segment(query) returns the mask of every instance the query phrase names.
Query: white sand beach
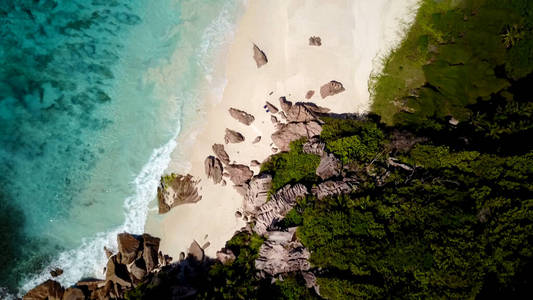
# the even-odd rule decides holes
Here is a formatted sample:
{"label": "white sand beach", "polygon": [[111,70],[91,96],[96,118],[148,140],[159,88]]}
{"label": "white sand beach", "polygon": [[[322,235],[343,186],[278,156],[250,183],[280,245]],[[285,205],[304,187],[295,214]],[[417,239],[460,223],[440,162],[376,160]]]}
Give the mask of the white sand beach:
{"label": "white sand beach", "polygon": [[[335,112],[366,112],[369,108],[368,80],[372,71],[379,71],[379,58],[383,56],[401,40],[405,26],[414,16],[417,0],[253,0],[248,2],[245,12],[238,24],[234,37],[226,57],[221,58],[218,68],[226,74],[227,84],[222,95],[214,91],[205,100],[208,110],[202,123],[202,127],[182,132],[178,139],[178,148],[173,155],[173,160],[167,172],[188,173],[201,180],[199,190],[202,200],[194,204],[187,204],[176,207],[162,217],[150,215],[144,231],[162,238],[161,251],[177,258],[195,239],[201,246],[209,240],[210,246],[204,251],[211,257],[246,223],[234,215],[241,208],[243,200],[226,177],[227,186],[215,185],[204,173],[204,159],[213,153],[211,148],[214,143],[224,144],[224,136],[226,127],[239,132],[247,139],[241,143],[224,145],[231,161],[250,166],[251,160],[263,161],[272,154],[271,135],[275,129],[270,116],[263,107],[266,100],[279,107],[279,96],[286,96],[289,101],[309,101],[328,108]],[[340,81],[346,90],[342,93],[322,99],[320,95],[320,86],[332,80]],[[249,126],[240,123],[228,114],[230,106],[254,115],[256,120]],[[268,63],[258,69],[252,57],[254,43],[267,55]],[[321,37],[322,46],[309,46],[310,36]],[[306,100],[305,95],[310,89],[316,92],[311,99]],[[251,143],[258,136],[262,137],[259,143]],[[254,174],[258,173],[259,167],[253,167]]]}

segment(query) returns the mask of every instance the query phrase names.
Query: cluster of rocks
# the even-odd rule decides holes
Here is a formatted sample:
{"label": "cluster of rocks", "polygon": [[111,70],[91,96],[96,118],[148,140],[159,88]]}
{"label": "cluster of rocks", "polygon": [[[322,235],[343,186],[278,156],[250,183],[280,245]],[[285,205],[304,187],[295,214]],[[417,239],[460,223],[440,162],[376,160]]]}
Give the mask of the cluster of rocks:
{"label": "cluster of rocks", "polygon": [[276,123],[277,129],[271,136],[273,142],[280,151],[288,151],[290,143],[303,137],[310,138],[320,135],[323,123],[320,119],[321,116],[325,116],[329,111],[329,109],[310,103],[298,102],[294,104],[282,96],[279,100],[282,111],[281,116],[287,123]]}
{"label": "cluster of rocks", "polygon": [[66,289],[62,287],[59,283],[53,280],[48,280],[29,291],[23,298],[24,300],[37,299],[75,300],[92,299],[120,299],[124,298],[125,292],[133,288],[143,282],[155,272],[159,271],[161,267],[168,265],[172,259],[166,255],[163,255],[159,250],[160,239],[147,234],[141,236],[137,236],[126,233],[122,233],[117,236],[118,252],[114,254],[106,251],[109,255],[107,264],[105,270],[105,279],[101,280],[97,279],[88,279],[79,281],[73,286]]}
{"label": "cluster of rocks", "polygon": [[197,184],[199,180],[194,180],[193,176],[188,174],[187,175],[183,175],[172,173],[172,174],[162,177],[157,191],[158,199],[159,213],[162,214],[167,212],[172,208],[178,205],[189,203],[195,203],[201,200],[202,198],[198,193]]}
{"label": "cluster of rocks", "polygon": [[321,38],[317,36],[311,36],[309,39],[309,45],[312,46],[320,46],[322,45]]}

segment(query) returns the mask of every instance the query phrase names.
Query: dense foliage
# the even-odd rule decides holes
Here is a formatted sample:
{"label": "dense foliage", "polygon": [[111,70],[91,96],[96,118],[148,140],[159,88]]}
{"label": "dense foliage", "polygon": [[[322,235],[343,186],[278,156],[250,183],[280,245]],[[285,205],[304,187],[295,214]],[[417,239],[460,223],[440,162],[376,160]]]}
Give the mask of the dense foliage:
{"label": "dense foliage", "polygon": [[[323,297],[331,299],[418,299],[527,298],[533,282],[533,99],[533,2],[525,0],[424,0],[405,41],[386,59],[383,73],[373,79],[374,114],[353,119],[326,117],[321,137],[327,151],[341,160],[343,167],[340,177],[351,178],[357,182],[353,193],[320,199],[312,196],[305,197],[277,225],[283,228],[298,226],[297,236],[311,252],[311,262]],[[241,233],[226,245],[238,256],[231,265],[215,264],[209,272],[208,286],[203,292],[204,297],[254,299],[265,298],[306,299],[316,296],[303,287],[301,279],[294,274],[274,283],[256,278],[253,264],[261,239]],[[274,155],[260,169],[273,175],[274,191],[289,183],[301,182],[311,187],[319,181],[314,173],[320,158],[302,152],[302,140],[291,144],[291,151]]]}
{"label": "dense foliage", "polygon": [[317,178],[315,171],[320,162],[320,158],[316,155],[304,153],[302,149],[303,140],[298,140],[290,143],[290,151],[279,153],[270,157],[268,161],[264,162],[261,167],[261,172],[270,173],[272,176],[272,191],[274,192],[287,184],[292,183],[306,181],[315,181]]}
{"label": "dense foliage", "polygon": [[434,120],[451,116],[460,121],[466,120],[473,111],[466,106],[476,103],[478,99],[488,100],[494,94],[508,95],[508,89],[512,82],[529,74],[533,69],[533,3],[528,0],[464,0],[460,1],[448,0],[440,1],[424,0],[404,42],[385,59],[383,72],[374,78],[372,86],[373,100],[373,111],[381,115],[388,124],[397,123],[414,123],[420,126],[439,126]]}

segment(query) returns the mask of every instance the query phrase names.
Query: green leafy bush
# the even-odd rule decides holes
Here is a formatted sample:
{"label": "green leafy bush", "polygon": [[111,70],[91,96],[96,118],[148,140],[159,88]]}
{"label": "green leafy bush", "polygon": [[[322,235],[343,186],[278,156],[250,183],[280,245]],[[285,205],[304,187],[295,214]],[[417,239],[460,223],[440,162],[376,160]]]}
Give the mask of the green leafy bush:
{"label": "green leafy bush", "polygon": [[289,152],[284,152],[271,156],[268,161],[262,164],[261,168],[261,172],[266,172],[272,174],[272,191],[274,192],[287,184],[303,181],[316,181],[317,177],[315,173],[321,159],[316,155],[304,153],[302,149],[303,140],[299,140],[291,143]]}

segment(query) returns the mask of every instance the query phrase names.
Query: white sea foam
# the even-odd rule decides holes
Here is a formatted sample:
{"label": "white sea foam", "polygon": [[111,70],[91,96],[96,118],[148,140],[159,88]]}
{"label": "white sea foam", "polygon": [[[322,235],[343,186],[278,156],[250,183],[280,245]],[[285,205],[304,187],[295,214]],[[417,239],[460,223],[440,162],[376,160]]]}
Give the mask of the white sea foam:
{"label": "white sea foam", "polygon": [[22,287],[22,293],[41,283],[46,280],[51,278],[49,271],[53,266],[61,266],[64,272],[63,275],[55,279],[65,286],[70,286],[80,279],[85,276],[103,277],[103,268],[107,262],[103,249],[104,246],[115,250],[117,246],[116,239],[117,234],[123,232],[127,232],[135,234],[143,234],[149,203],[156,197],[157,189],[160,177],[170,162],[170,155],[176,146],[176,138],[180,128],[178,128],[174,137],[163,146],[154,150],[148,162],[142,169],[140,173],[135,179],[133,183],[136,188],[135,194],[127,198],[124,203],[125,217],[125,221],[123,225],[105,233],[100,233],[96,237],[89,239],[84,239],[81,246],[76,249],[63,252],[46,268],[39,274],[28,279]]}
{"label": "white sea foam", "polygon": [[[81,244],[78,248],[63,252],[39,273],[30,277],[25,281],[19,292],[19,298],[28,290],[50,278],[49,270],[55,267],[61,267],[65,273],[54,279],[64,286],[70,286],[82,278],[87,277],[103,278],[103,269],[107,261],[105,254],[103,250],[104,246],[115,251],[117,247],[116,237],[118,233],[125,232],[142,235],[150,207],[149,205],[156,197],[160,177],[171,162],[171,154],[177,146],[176,140],[181,130],[181,124],[179,124],[174,136],[163,146],[154,150],[149,160],[143,167],[132,183],[136,187],[133,195],[124,200],[124,211],[125,219],[124,224],[109,231],[100,233],[93,237],[83,239]],[[232,21],[236,16],[230,12],[236,8],[228,2],[216,17],[202,33],[202,42],[196,55],[197,62],[204,74],[204,79],[212,77],[215,70],[213,66],[214,59],[222,56],[228,49],[229,41],[233,37],[235,25]],[[226,84],[226,78],[217,78],[215,82],[210,82],[209,92],[222,94]],[[181,96],[175,97],[181,106],[188,101],[198,98],[198,93],[203,94],[206,90],[191,95],[189,91],[177,91]],[[168,91],[167,87],[159,86],[160,91],[154,91],[158,96],[165,97],[171,96],[162,90]],[[183,113],[183,107],[178,107],[179,113]],[[242,1],[242,8],[246,1]],[[160,70],[162,74],[169,74]]]}

